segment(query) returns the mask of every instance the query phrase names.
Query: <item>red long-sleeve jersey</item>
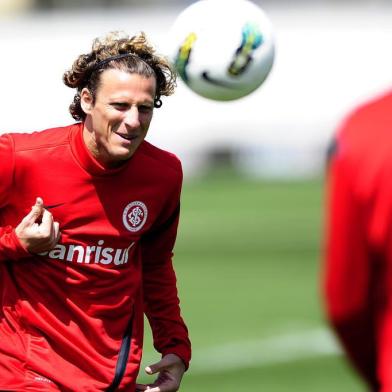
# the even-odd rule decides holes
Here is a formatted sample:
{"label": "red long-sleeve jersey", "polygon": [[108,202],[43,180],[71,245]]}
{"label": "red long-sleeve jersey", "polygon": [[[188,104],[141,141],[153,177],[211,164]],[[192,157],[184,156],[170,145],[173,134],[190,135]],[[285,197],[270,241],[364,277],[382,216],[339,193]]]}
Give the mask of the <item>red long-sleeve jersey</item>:
{"label": "red long-sleeve jersey", "polygon": [[[155,348],[164,355],[170,353],[178,354],[187,366],[190,359],[190,344],[186,327],[181,316],[172,261],[172,253],[177,231],[182,174],[180,163],[175,156],[157,148],[144,141],[129,161],[119,168],[109,170],[101,166],[88,151],[82,139],[83,123],[29,134],[4,134],[0,139],[0,389],[16,391],[102,391],[117,385],[119,391],[134,391],[142,353],[143,325],[143,312],[148,316],[152,328]],[[60,225],[61,239],[53,250],[35,256],[23,249],[13,230],[28,212],[39,195]]]}
{"label": "red long-sleeve jersey", "polygon": [[337,135],[336,144],[329,166],[328,186],[327,241],[326,264],[324,288],[328,316],[352,363],[374,391],[391,392],[392,388],[392,92],[362,106],[346,119]]}

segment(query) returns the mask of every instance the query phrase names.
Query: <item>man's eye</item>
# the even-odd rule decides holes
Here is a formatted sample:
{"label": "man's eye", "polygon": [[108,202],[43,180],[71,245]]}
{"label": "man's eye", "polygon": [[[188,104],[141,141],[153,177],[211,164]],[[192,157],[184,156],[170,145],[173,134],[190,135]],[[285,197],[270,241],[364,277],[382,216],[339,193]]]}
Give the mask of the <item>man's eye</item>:
{"label": "man's eye", "polygon": [[150,106],[139,106],[139,112],[146,113],[148,113],[152,111],[154,109]]}
{"label": "man's eye", "polygon": [[120,110],[126,110],[128,108],[128,104],[119,102],[115,102],[111,104],[113,105],[112,106],[117,109]]}

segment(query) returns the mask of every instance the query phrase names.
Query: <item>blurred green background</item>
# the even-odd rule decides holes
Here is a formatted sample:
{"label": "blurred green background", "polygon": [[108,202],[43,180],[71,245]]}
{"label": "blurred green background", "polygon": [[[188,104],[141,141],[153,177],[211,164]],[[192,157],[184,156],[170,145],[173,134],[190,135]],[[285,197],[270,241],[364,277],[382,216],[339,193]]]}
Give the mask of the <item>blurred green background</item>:
{"label": "blurred green background", "polygon": [[[257,181],[243,178],[229,171],[212,174],[184,184],[182,203],[182,216],[175,257],[183,313],[190,330],[194,353],[192,365],[183,382],[182,390],[187,392],[210,391],[234,392],[251,390],[275,392],[296,391],[328,392],[333,391],[363,391],[363,387],[341,355],[324,321],[319,284],[321,271],[320,250],[322,227],[323,179],[304,181]],[[144,365],[158,359],[151,349],[149,332],[147,331]],[[148,378],[141,376],[141,381],[147,382]]]}

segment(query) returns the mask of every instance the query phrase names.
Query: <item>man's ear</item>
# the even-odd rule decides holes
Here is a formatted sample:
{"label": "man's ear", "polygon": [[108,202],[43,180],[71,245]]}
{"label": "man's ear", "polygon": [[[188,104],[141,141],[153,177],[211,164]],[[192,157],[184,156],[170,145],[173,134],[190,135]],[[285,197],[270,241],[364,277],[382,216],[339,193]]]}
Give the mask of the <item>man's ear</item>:
{"label": "man's ear", "polygon": [[93,107],[93,98],[90,92],[87,88],[83,88],[80,94],[80,101],[81,107],[84,113],[86,114],[90,114]]}

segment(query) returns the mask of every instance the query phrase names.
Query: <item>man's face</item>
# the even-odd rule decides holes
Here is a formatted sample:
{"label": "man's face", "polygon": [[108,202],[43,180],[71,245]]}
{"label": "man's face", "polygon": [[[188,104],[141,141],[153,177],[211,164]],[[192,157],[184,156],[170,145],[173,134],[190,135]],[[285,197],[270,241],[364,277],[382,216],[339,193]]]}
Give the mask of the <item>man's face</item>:
{"label": "man's face", "polygon": [[101,83],[97,91],[95,104],[93,104],[91,95],[87,89],[82,90],[81,97],[82,108],[87,115],[83,132],[83,138],[88,148],[99,162],[109,167],[115,167],[131,157],[142,142],[146,136],[153,114],[156,81],[154,77],[147,78],[137,74],[133,74],[119,69],[110,69],[103,72],[101,76]]}

